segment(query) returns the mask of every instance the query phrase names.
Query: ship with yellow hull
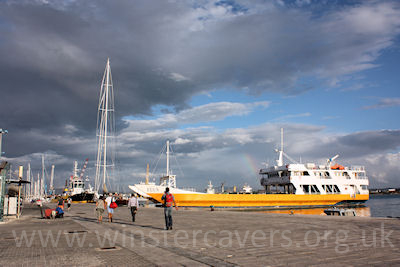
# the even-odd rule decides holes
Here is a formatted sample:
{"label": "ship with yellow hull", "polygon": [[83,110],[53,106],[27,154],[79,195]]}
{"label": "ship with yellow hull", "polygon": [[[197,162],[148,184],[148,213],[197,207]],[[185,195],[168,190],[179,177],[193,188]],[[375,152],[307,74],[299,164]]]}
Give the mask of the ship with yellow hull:
{"label": "ship with yellow hull", "polygon": [[284,164],[283,159],[284,155],[288,157],[283,151],[283,129],[281,135],[281,150],[279,151],[279,158],[276,165],[266,168],[260,169],[259,173],[261,185],[265,188],[265,193],[259,194],[242,194],[206,193],[194,192],[177,188],[175,175],[169,175],[168,145],[167,141],[167,175],[160,178],[160,184],[146,182],[129,186],[129,188],[141,196],[151,199],[156,202],[162,203],[161,199],[166,187],[170,187],[170,192],[174,195],[177,205],[181,207],[198,207],[241,208],[282,208],[323,207],[337,205],[357,205],[365,203],[369,198],[369,192],[368,187],[369,183],[364,166],[355,166],[345,167],[338,164],[332,165],[338,156],[328,159],[324,165],[319,165],[312,163],[303,164],[299,163]]}
{"label": "ship with yellow hull", "polygon": [[[363,203],[369,199],[369,195],[365,194],[353,196],[349,195],[299,195],[277,194],[193,194],[188,193],[184,194],[174,194],[177,206],[182,207],[210,207],[210,206],[222,208],[274,208],[297,207],[316,207],[329,206],[341,204],[350,204]],[[154,194],[149,193],[150,197],[161,203],[162,193]]]}

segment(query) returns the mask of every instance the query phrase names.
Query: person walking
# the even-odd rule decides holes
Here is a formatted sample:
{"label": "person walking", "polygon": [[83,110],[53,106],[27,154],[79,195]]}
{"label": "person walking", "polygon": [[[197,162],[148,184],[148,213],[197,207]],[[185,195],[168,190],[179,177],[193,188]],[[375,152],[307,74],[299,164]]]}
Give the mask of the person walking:
{"label": "person walking", "polygon": [[112,194],[113,193],[109,193],[109,195],[105,200],[107,208],[108,214],[109,223],[110,222],[112,222],[113,216],[114,208],[112,208],[110,207],[111,203],[115,203],[115,199]]}
{"label": "person walking", "polygon": [[103,214],[106,208],[107,207],[103,196],[100,196],[97,202],[96,203],[96,212],[97,218],[99,223],[102,223],[102,220]]}
{"label": "person walking", "polygon": [[132,222],[135,222],[135,216],[138,210],[139,205],[138,203],[138,199],[133,192],[131,195],[131,197],[128,202],[128,209],[130,209],[132,218]]}
{"label": "person walking", "polygon": [[172,230],[173,221],[172,220],[172,210],[173,204],[175,207],[177,211],[178,209],[174,197],[169,191],[169,189],[170,188],[166,187],[164,195],[163,194],[162,199],[164,202],[164,212],[165,218],[166,230]]}
{"label": "person walking", "polygon": [[67,202],[67,211],[69,211],[71,206],[72,200],[70,197],[68,197]]}
{"label": "person walking", "polygon": [[41,199],[40,198],[36,200],[36,203],[40,210],[41,215],[41,219],[43,219],[44,218],[43,213],[43,208],[42,210],[43,205]]}

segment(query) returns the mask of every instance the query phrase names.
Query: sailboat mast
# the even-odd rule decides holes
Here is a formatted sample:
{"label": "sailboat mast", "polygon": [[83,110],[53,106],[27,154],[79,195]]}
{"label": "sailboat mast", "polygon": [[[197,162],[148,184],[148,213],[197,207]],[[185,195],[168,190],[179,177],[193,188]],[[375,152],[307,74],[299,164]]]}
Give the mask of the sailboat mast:
{"label": "sailboat mast", "polygon": [[41,198],[41,189],[40,191],[41,186],[40,177],[40,173],[38,173],[37,180],[37,186],[36,191],[38,198]]}
{"label": "sailboat mast", "polygon": [[105,95],[105,101],[104,120],[104,126],[105,124],[104,131],[104,141],[103,160],[103,185],[105,189],[106,187],[106,173],[107,145],[107,129],[108,123],[107,125],[108,119],[108,104],[109,84],[109,74],[110,70],[109,59],[107,59],[106,72],[106,76]]}
{"label": "sailboat mast", "polygon": [[145,184],[148,185],[149,183],[149,164],[147,164],[146,173]]}
{"label": "sailboat mast", "polygon": [[42,175],[41,190],[41,196],[44,196],[45,194],[44,185],[45,181],[44,174],[44,155],[42,155]]}
{"label": "sailboat mast", "polygon": [[54,178],[54,173],[55,165],[52,165],[51,173],[50,184],[50,191],[53,196],[54,193],[54,184],[53,186]]}
{"label": "sailboat mast", "polygon": [[167,140],[166,148],[167,162],[166,171],[166,175],[169,176],[169,140]]}
{"label": "sailboat mast", "polygon": [[101,184],[103,187],[103,192],[108,192],[106,184],[113,177],[114,159],[115,155],[114,146],[115,144],[113,139],[109,140],[109,138],[114,138],[115,130],[114,113],[114,105],[113,86],[111,72],[110,61],[108,58],[102,81],[99,101],[97,123],[97,150],[96,167],[95,190],[98,193],[101,189]]}

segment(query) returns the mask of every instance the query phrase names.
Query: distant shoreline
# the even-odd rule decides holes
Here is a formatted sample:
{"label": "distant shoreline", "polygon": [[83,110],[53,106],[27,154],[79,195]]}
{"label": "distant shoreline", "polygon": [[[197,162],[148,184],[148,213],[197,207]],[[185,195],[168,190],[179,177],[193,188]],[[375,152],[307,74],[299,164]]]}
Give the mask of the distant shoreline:
{"label": "distant shoreline", "polygon": [[370,195],[400,195],[400,192],[370,192]]}

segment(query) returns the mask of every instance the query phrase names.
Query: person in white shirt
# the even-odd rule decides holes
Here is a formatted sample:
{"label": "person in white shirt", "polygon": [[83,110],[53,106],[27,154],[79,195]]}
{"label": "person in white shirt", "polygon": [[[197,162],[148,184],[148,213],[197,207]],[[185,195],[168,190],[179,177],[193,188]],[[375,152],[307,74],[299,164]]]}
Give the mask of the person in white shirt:
{"label": "person in white shirt", "polygon": [[112,222],[112,220],[114,209],[109,207],[112,202],[115,202],[115,198],[112,195],[112,193],[109,193],[109,195],[105,200],[107,207],[109,222]]}
{"label": "person in white shirt", "polygon": [[69,211],[71,206],[72,200],[70,197],[68,197],[67,202],[67,210]]}
{"label": "person in white shirt", "polygon": [[43,205],[41,199],[40,198],[36,200],[36,203],[40,210],[41,214],[41,219],[43,219],[44,218],[43,213],[43,208],[42,210]]}
{"label": "person in white shirt", "polygon": [[131,195],[131,197],[128,202],[128,209],[130,209],[132,217],[132,222],[135,222],[135,216],[138,210],[139,205],[138,203],[138,199],[133,192]]}

